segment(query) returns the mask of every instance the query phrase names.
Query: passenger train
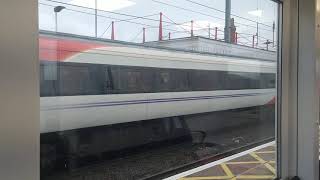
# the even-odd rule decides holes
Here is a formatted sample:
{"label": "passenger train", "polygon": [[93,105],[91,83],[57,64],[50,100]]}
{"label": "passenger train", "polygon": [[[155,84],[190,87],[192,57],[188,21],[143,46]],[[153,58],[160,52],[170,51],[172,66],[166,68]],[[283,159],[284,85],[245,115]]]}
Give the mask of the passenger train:
{"label": "passenger train", "polygon": [[[228,126],[228,121],[210,119],[210,113],[252,107],[259,107],[273,102],[276,95],[276,62],[259,60],[183,52],[129,45],[125,46],[115,43],[100,42],[82,39],[61,37],[49,35],[41,35],[39,41],[40,49],[41,135],[41,167],[51,167],[60,161],[72,166],[69,160],[81,157],[135,148],[146,145],[159,143],[186,137],[192,139],[192,131],[199,131],[204,128],[215,130]],[[200,128],[201,119],[208,119]]]}

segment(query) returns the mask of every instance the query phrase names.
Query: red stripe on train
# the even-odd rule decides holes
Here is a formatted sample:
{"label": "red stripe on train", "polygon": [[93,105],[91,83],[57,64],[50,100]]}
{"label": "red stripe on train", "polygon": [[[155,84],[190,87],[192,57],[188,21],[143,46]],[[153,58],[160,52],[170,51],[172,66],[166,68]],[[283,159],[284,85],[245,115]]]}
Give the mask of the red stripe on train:
{"label": "red stripe on train", "polygon": [[79,53],[87,51],[91,49],[100,48],[98,47],[103,47],[105,46],[97,43],[90,43],[82,41],[70,40],[66,39],[50,38],[44,37],[40,37],[39,40],[39,56],[40,60],[55,61],[64,61],[73,56]]}
{"label": "red stripe on train", "polygon": [[276,102],[276,97],[275,96],[266,104],[269,105],[274,105]]}

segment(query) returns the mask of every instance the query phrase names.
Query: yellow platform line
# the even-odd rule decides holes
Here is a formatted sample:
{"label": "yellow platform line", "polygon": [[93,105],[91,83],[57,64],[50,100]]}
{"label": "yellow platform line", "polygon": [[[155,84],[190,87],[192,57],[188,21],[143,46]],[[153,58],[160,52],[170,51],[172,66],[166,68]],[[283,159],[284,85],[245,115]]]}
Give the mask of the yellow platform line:
{"label": "yellow platform line", "polygon": [[239,162],[227,162],[224,164],[231,165],[237,165],[240,164],[238,165],[245,164],[261,164],[261,162],[259,161],[250,161],[244,162],[246,161],[243,161]]}
{"label": "yellow platform line", "polygon": [[[193,177],[185,177],[178,179],[181,180],[235,180],[248,179],[246,180],[255,179],[263,179],[267,180],[275,178],[276,171],[274,167],[269,164],[274,164],[277,162],[273,161],[265,161],[261,156],[260,158],[259,154],[268,154],[275,153],[275,151],[260,151],[256,152],[249,153],[250,157],[251,156],[258,161],[247,161],[231,162],[227,162],[220,164],[221,168],[222,168],[226,175],[222,176],[213,176]],[[273,175],[239,175],[237,176],[233,174],[233,173],[228,166],[229,165],[240,165],[243,164],[260,164],[264,165],[267,169],[273,173]]]}
{"label": "yellow platform line", "polygon": [[253,152],[249,154],[256,159],[262,163],[260,164],[262,164],[274,174],[276,174],[276,170],[266,161],[264,160],[255,153]]}
{"label": "yellow platform line", "polygon": [[231,178],[228,176],[209,176],[207,177],[187,177],[181,178],[178,180],[228,180]]}
{"label": "yellow platform line", "polygon": [[228,178],[232,178],[229,180],[236,180],[235,176],[229,168],[225,163],[224,163],[220,164],[220,165],[228,177]]}
{"label": "yellow platform line", "polygon": [[237,178],[238,180],[243,179],[247,179],[245,180],[252,179],[271,179],[275,178],[275,176],[267,175],[241,175],[237,176]]}
{"label": "yellow platform line", "polygon": [[270,154],[268,153],[272,154],[270,153],[275,153],[275,151],[258,151],[254,153],[259,154]]}

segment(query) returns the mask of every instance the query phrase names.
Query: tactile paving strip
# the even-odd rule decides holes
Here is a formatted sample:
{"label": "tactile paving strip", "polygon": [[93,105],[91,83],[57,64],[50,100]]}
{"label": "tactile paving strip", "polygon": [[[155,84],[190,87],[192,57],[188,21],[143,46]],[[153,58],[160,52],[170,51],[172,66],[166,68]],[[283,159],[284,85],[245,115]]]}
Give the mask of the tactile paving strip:
{"label": "tactile paving strip", "polygon": [[275,149],[274,145],[256,151],[232,160],[212,167],[190,175],[179,179],[181,180],[271,180],[275,178],[276,174]]}

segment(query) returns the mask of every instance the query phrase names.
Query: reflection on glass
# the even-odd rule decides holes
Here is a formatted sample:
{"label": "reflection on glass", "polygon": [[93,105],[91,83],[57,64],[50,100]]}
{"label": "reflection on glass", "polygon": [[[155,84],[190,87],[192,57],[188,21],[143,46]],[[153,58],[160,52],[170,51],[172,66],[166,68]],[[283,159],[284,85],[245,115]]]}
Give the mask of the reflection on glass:
{"label": "reflection on glass", "polygon": [[[41,157],[41,179],[119,179],[135,179],[154,178],[180,172],[188,165],[194,166],[221,158],[273,140],[275,136],[275,108],[277,73],[277,40],[276,36],[277,4],[268,0],[253,6],[252,0],[232,1],[231,15],[234,31],[230,31],[231,43],[224,42],[224,1],[192,1],[186,0],[164,1],[129,1],[123,0],[127,5],[112,9],[108,6],[102,6],[96,15],[89,1],[58,2],[47,0],[40,0],[39,14],[41,30],[39,39],[40,49]],[[60,22],[50,22],[53,13],[52,9],[58,5],[66,7],[59,15]],[[51,32],[55,24],[60,23],[58,32]],[[101,39],[93,38],[96,27]],[[99,25],[95,26],[94,16],[98,16]],[[217,7],[219,12],[209,7]],[[153,8],[143,8],[147,5]],[[218,17],[219,21],[213,21]]]}

